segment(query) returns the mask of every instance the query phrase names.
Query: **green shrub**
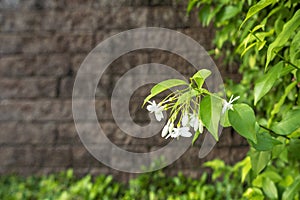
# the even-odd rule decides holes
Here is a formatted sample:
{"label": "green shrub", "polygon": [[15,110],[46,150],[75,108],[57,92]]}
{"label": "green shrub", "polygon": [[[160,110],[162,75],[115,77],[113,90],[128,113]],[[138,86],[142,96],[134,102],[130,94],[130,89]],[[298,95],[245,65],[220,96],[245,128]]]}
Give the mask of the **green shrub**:
{"label": "green shrub", "polygon": [[124,184],[113,180],[112,176],[100,175],[96,177],[92,177],[89,175],[79,179],[74,176],[72,170],[56,174],[45,176],[32,176],[25,178],[13,175],[0,177],[0,200],[37,200],[41,199],[46,200],[91,200],[95,199],[106,200],[114,199],[129,200],[135,199],[152,200],[175,200],[180,199],[185,200],[230,199],[241,199],[244,188],[239,177],[241,166],[239,163],[232,167],[224,164],[222,160],[215,160],[205,163],[205,166],[214,170],[211,175],[205,172],[202,175],[199,179],[194,179],[186,177],[180,172],[177,176],[171,177],[160,171],[153,172],[139,175],[138,177],[130,180],[128,184]]}

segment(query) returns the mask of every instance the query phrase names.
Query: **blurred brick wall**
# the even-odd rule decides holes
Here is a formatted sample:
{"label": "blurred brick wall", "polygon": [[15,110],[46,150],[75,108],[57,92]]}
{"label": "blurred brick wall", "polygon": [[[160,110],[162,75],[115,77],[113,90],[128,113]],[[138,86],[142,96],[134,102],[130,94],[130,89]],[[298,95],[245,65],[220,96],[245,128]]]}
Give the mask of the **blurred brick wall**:
{"label": "blurred brick wall", "polygon": [[[81,63],[87,55],[97,44],[110,36],[125,30],[139,27],[154,26],[168,28],[182,32],[190,36],[207,49],[211,49],[212,28],[202,28],[198,22],[196,13],[186,18],[184,3],[170,0],[47,0],[0,0],[0,174],[15,173],[24,175],[35,174],[43,174],[73,168],[77,174],[93,173],[91,174],[106,173],[115,174],[117,178],[124,179],[128,178],[129,174],[118,172],[107,167],[98,162],[85,150],[76,133],[72,117],[71,104],[71,97],[74,78]],[[101,111],[100,117],[102,125],[107,132],[108,137],[121,147],[139,152],[147,152],[164,144],[159,135],[151,139],[137,139],[124,135],[113,122],[109,107],[109,96],[115,83],[121,75],[131,68],[144,63],[155,62],[171,66],[187,76],[193,73],[186,62],[179,57],[166,52],[154,51],[139,51],[122,56],[112,64],[100,81],[105,87],[97,92],[97,105]],[[192,147],[177,161],[166,169],[170,174],[180,171],[196,177],[201,172],[199,168],[203,161],[218,157],[231,164],[243,158],[248,148],[244,140],[229,129],[225,129],[218,145],[205,159],[198,159],[199,146]],[[133,119],[138,123],[145,123],[149,119],[146,111],[139,108],[143,98],[149,92],[149,87],[143,87],[136,92],[131,104],[130,108]],[[237,77],[232,69],[224,67],[218,61],[220,69],[224,76]]]}

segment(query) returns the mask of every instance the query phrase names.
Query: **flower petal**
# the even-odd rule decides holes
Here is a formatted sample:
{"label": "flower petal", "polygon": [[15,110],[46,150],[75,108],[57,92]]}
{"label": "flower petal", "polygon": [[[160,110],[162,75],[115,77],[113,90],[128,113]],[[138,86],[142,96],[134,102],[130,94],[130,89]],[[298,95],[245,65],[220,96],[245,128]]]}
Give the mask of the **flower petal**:
{"label": "flower petal", "polygon": [[201,120],[199,120],[199,132],[202,133],[203,133],[203,124]]}
{"label": "flower petal", "polygon": [[194,122],[194,126],[193,124],[194,130],[195,131],[197,131],[199,126],[199,122],[198,119],[195,119]]}
{"label": "flower petal", "polygon": [[153,112],[155,111],[155,107],[152,105],[148,105],[147,108],[148,111],[152,113]]}
{"label": "flower petal", "polygon": [[161,121],[163,118],[164,117],[162,112],[155,112],[155,116],[157,121]]}
{"label": "flower petal", "polygon": [[188,123],[188,121],[189,119],[187,114],[184,114],[182,118],[182,126],[186,126]]}
{"label": "flower petal", "polygon": [[164,127],[161,134],[161,138],[162,136],[163,138],[167,136],[169,127],[169,126],[168,122]]}

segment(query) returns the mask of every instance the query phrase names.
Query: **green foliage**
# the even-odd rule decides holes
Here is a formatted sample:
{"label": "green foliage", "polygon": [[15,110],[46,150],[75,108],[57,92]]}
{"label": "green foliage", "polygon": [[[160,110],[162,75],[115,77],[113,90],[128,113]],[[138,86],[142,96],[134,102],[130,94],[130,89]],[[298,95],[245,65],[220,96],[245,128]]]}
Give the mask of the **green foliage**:
{"label": "green foliage", "polygon": [[202,100],[200,104],[200,118],[207,129],[218,142],[218,133],[219,125],[221,114],[222,106],[222,102],[220,99],[213,96],[205,96]]}
{"label": "green foliage", "polygon": [[151,94],[147,97],[145,99],[143,105],[153,97],[164,91],[173,87],[179,86],[182,85],[186,85],[188,84],[184,81],[179,79],[168,79],[170,80],[163,81],[158,84],[155,85],[151,90]]}
{"label": "green foliage", "polygon": [[239,134],[255,143],[257,143],[256,134],[256,121],[254,112],[252,108],[246,104],[236,104],[233,106],[233,110],[229,110],[228,117],[229,115],[229,120],[232,126]]}
{"label": "green foliage", "polygon": [[205,172],[197,179],[186,177],[181,173],[173,177],[167,176],[161,171],[154,172],[150,173],[142,174],[135,178],[130,180],[128,184],[124,184],[116,181],[109,174],[108,176],[100,175],[94,178],[88,175],[79,179],[74,176],[72,170],[62,173],[39,177],[35,176],[24,178],[17,176],[5,176],[0,177],[0,199],[7,200],[37,200],[41,199],[54,200],[109,200],[113,199],[128,200],[136,199],[153,200],[187,200],[191,199],[196,200],[217,199],[221,200],[226,199],[239,199],[242,195],[243,187],[240,183],[239,173],[237,172],[238,166],[232,166],[225,165],[223,161],[219,160],[213,160],[204,165],[213,169],[212,178]]}
{"label": "green foliage", "polygon": [[[218,0],[190,0],[187,10],[189,12],[194,9],[198,10],[200,20],[205,27],[211,24],[216,28],[214,43],[216,47],[213,51],[216,58],[222,56],[225,65],[239,65],[239,71],[243,76],[239,84],[227,79],[227,96],[234,94],[241,96],[240,101],[250,106],[247,110],[254,110],[249,118],[243,117],[247,112],[239,111],[238,104],[233,106],[234,110],[228,112],[230,123],[237,132],[248,139],[251,149],[248,154],[248,161],[244,161],[242,169],[242,178],[249,186],[243,196],[248,199],[300,199],[299,181],[300,171],[299,164],[300,158],[298,152],[300,148],[300,126],[299,122],[300,84],[300,2],[295,0],[242,0],[238,1]],[[229,15],[228,10],[232,11]]]}

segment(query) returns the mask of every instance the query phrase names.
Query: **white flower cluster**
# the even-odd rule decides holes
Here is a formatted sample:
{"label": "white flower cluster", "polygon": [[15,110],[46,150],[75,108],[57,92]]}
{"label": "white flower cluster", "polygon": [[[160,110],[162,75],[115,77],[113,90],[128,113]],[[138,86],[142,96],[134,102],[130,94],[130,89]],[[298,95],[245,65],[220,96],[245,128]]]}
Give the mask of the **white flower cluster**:
{"label": "white flower cluster", "polygon": [[[182,115],[181,120],[181,127],[179,122],[176,128],[174,125],[174,120],[169,119],[164,127],[162,131],[161,136],[166,139],[170,138],[178,138],[179,136],[186,137],[190,137],[193,135],[190,131],[190,126],[195,132],[200,131],[198,132],[202,133],[204,128],[203,124],[201,120],[196,113],[187,113],[187,112]],[[156,103],[157,102],[153,101],[152,102],[148,101],[149,105],[148,104],[147,109],[150,113],[154,113],[157,121],[161,121],[164,117],[163,112],[165,108],[166,107],[161,104],[168,102],[167,101],[156,104]],[[241,97],[237,96],[235,99],[232,95],[228,103],[225,99],[223,102],[222,114],[224,114],[228,109],[233,110],[233,106],[232,103]]]}

